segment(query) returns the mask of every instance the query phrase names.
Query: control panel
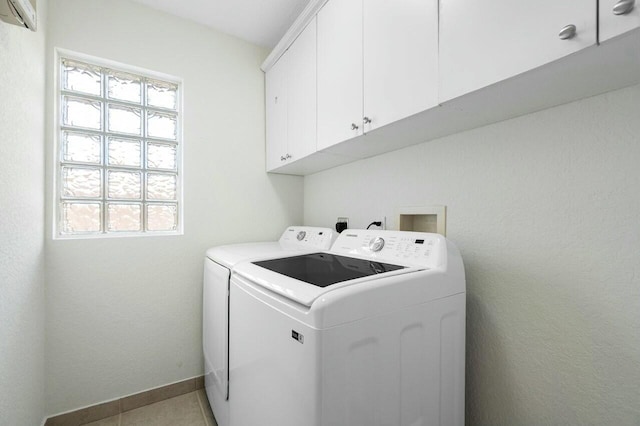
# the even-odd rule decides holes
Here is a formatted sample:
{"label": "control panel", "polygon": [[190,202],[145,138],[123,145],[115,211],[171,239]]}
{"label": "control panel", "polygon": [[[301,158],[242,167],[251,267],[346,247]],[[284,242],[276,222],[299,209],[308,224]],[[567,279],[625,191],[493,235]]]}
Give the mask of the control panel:
{"label": "control panel", "polygon": [[413,264],[426,266],[437,264],[441,250],[446,250],[446,240],[438,234],[403,231],[359,230],[349,229],[340,234],[332,247],[331,252],[346,255],[350,254],[365,257],[374,258],[380,261]]}
{"label": "control panel", "polygon": [[291,226],[284,231],[279,241],[285,248],[307,248],[311,250],[319,250],[324,251],[329,249],[334,239],[334,232],[329,228],[298,226]]}

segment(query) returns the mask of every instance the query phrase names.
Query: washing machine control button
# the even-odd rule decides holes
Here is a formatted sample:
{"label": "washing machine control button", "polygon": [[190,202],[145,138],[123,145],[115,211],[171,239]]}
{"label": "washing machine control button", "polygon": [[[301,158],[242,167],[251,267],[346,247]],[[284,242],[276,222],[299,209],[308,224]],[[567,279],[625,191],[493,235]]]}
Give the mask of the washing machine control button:
{"label": "washing machine control button", "polygon": [[297,239],[298,241],[302,241],[305,237],[306,235],[306,231],[299,231],[297,235]]}
{"label": "washing machine control button", "polygon": [[384,246],[385,242],[385,240],[381,237],[376,237],[370,242],[369,247],[371,251],[376,252],[380,251]]}

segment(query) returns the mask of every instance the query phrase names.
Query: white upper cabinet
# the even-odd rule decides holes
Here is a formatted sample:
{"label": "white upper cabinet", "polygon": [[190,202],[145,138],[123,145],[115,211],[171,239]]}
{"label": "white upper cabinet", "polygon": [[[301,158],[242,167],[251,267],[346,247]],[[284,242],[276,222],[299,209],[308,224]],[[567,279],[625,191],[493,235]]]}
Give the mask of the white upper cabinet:
{"label": "white upper cabinet", "polygon": [[287,120],[286,63],[287,58],[286,53],[278,60],[266,74],[265,78],[266,118],[266,162],[267,170],[272,170],[280,166],[286,161],[287,145]]}
{"label": "white upper cabinet", "polygon": [[438,105],[438,0],[364,0],[363,20],[364,36],[364,112],[363,123],[365,132],[385,125]]}
{"label": "white upper cabinet", "polygon": [[314,18],[295,41],[266,74],[266,142],[267,170],[273,170],[288,163],[302,158],[315,152],[317,135],[316,122],[316,23]]}
{"label": "white upper cabinet", "polygon": [[635,0],[599,0],[600,41],[605,41],[636,28],[640,28],[640,4]]}
{"label": "white upper cabinet", "polygon": [[640,0],[311,0],[261,67],[266,73],[267,171],[304,175],[520,115],[640,83],[640,38]]}
{"label": "white upper cabinet", "polygon": [[363,101],[362,64],[362,0],[330,0],[317,14],[318,35],[317,46],[317,87],[318,91],[317,102],[318,133],[317,148],[320,150],[362,134]]}
{"label": "white upper cabinet", "polygon": [[437,90],[438,56],[438,23],[437,0],[329,0],[318,14],[318,150],[323,149],[432,107],[438,104]]}
{"label": "white upper cabinet", "polygon": [[440,0],[440,102],[446,101],[487,86],[571,54],[596,43],[596,0],[548,0],[526,1],[502,0]]}
{"label": "white upper cabinet", "polygon": [[295,161],[316,151],[317,129],[317,124],[316,110],[317,106],[316,97],[316,37],[317,33],[316,22],[314,18],[307,26],[286,53],[288,57],[287,98],[288,119],[287,124],[288,133],[287,137],[289,160]]}

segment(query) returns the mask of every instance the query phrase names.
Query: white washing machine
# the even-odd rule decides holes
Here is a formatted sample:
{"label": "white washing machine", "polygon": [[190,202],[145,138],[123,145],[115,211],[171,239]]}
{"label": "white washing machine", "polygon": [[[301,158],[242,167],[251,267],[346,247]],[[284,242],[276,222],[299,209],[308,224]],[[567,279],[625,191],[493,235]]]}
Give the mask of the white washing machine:
{"label": "white washing machine", "polygon": [[276,425],[281,426],[388,426],[464,426],[465,348],[465,277],[462,259],[455,245],[440,235],[411,232],[367,230],[347,230],[340,234],[330,250],[261,261],[250,261],[237,264],[231,279],[230,334],[230,420],[232,426]]}
{"label": "white washing machine", "polygon": [[333,240],[333,231],[327,228],[292,226],[287,228],[277,242],[267,242],[249,243],[220,246],[209,249],[206,254],[204,269],[203,298],[203,346],[205,370],[205,388],[211,406],[219,426],[229,426],[228,377],[228,331],[229,303],[228,299],[230,279],[234,265],[241,261],[256,258],[263,259],[282,256],[288,253],[298,253],[329,249]]}

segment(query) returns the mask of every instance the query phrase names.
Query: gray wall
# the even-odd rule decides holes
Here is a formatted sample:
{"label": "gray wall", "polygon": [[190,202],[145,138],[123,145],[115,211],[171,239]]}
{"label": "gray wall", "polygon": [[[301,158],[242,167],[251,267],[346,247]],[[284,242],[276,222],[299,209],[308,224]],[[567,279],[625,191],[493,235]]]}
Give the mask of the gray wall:
{"label": "gray wall", "polygon": [[39,29],[36,33],[0,21],[0,168],[2,175],[0,187],[0,426],[31,426],[41,424],[44,413],[44,349],[45,345],[44,292],[44,108],[45,85],[44,62],[46,10],[44,2],[38,2]]}
{"label": "gray wall", "polygon": [[[52,240],[50,228],[47,233],[47,414],[51,415],[203,374],[201,340],[202,271],[205,249],[229,242],[276,239],[285,227],[302,222],[303,178],[267,175],[264,171],[264,77],[259,68],[268,51],[191,22],[124,0],[51,0],[47,55],[50,93],[52,84],[54,47],[63,48],[184,78],[184,236],[140,237],[62,241]],[[52,194],[52,169],[47,171],[48,193]],[[53,200],[49,199],[47,221],[51,221]]]}
{"label": "gray wall", "polygon": [[465,261],[467,277],[467,425],[640,425],[640,85],[396,151],[305,177],[304,214],[306,225],[331,226],[338,216],[348,216],[354,229],[386,215],[390,229],[398,227],[398,207],[441,204],[448,207],[447,236],[458,244]]}

